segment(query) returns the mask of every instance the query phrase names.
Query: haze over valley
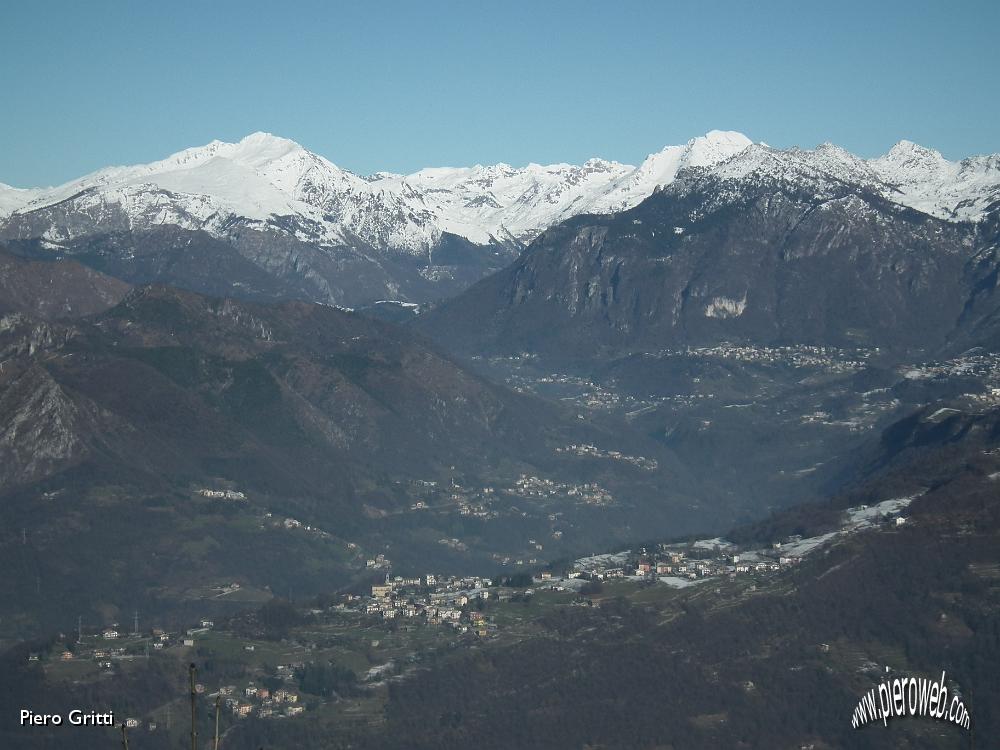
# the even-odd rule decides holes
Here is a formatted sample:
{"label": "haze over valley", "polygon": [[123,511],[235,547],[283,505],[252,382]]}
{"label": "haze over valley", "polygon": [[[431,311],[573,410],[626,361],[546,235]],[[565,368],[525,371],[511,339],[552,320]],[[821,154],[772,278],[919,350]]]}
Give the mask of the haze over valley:
{"label": "haze over valley", "polygon": [[1000,730],[1000,153],[994,129],[997,7],[976,1],[956,6],[727,4],[289,5],[219,3],[11,6],[0,31],[7,115],[0,128],[0,608],[0,748],[156,750],[627,750],[986,747]]}

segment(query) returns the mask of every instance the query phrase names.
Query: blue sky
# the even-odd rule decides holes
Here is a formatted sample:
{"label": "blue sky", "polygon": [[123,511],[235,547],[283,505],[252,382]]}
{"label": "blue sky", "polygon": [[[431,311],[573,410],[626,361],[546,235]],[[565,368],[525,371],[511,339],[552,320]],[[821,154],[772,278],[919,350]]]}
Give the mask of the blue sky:
{"label": "blue sky", "polygon": [[182,2],[36,2],[6,4],[0,23],[0,182],[21,186],[55,184],[105,165],[150,161],[185,147],[264,130],[288,137],[356,172],[412,171],[423,166],[483,163],[580,162],[594,155],[635,164],[647,154],[715,128],[737,130],[778,147],[835,142],[865,156],[877,155],[903,137],[940,150],[950,158],[1000,150],[999,2],[794,1],[790,2],[418,2],[339,3]]}

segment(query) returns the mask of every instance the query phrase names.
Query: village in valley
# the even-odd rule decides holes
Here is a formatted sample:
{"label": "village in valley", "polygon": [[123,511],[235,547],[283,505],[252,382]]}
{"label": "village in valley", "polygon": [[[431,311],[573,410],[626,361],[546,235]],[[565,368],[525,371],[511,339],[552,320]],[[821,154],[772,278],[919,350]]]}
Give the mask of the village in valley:
{"label": "village in valley", "polygon": [[[617,412],[630,417],[666,405],[684,410],[714,402],[718,394],[697,387],[702,380],[696,376],[689,380],[694,389],[670,394],[645,393],[624,387],[613,378],[597,379],[567,372],[554,372],[546,368],[537,355],[523,353],[479,360],[515,390],[543,395],[569,403],[586,412]],[[879,348],[844,349],[835,347],[804,345],[789,345],[772,347],[730,343],[722,343],[711,346],[685,347],[645,352],[640,356],[646,360],[660,362],[679,361],[729,362],[744,365],[786,368],[793,371],[843,375],[861,371],[871,359],[879,354]]]}
{"label": "village in valley", "polygon": [[660,584],[674,588],[684,588],[703,581],[768,576],[800,563],[805,556],[842,534],[875,527],[879,524],[902,525],[906,518],[900,514],[913,498],[900,498],[875,505],[848,509],[842,529],[819,537],[805,538],[799,535],[792,535],[765,548],[742,548],[721,538],[662,544],[614,553],[598,554],[578,559],[564,570],[548,569],[489,577],[428,574],[419,577],[391,576],[391,561],[383,555],[367,560],[368,568],[386,571],[383,580],[373,584],[368,594],[344,594],[334,609],[354,612],[386,621],[449,627],[461,634],[471,633],[484,638],[496,633],[497,626],[489,614],[489,606],[526,598],[545,591],[568,592],[576,595],[575,603],[590,603],[585,595],[594,589],[587,584],[623,580],[644,584]]}
{"label": "village in valley", "polygon": [[[196,693],[235,723],[252,718],[267,720],[293,719],[317,712],[327,716],[373,701],[389,682],[403,679],[434,653],[479,644],[514,642],[537,627],[537,619],[548,607],[591,606],[608,597],[627,596],[655,589],[685,595],[698,592],[704,582],[737,584],[732,590],[745,597],[779,579],[784,571],[795,568],[805,557],[845,535],[865,530],[888,530],[906,523],[905,510],[915,495],[845,510],[840,528],[816,537],[790,536],[761,547],[741,547],[720,538],[653,544],[634,550],[590,555],[563,566],[539,564],[490,575],[394,574],[392,561],[382,554],[365,559],[362,576],[352,589],[302,602],[268,599],[262,606],[280,611],[287,622],[277,629],[263,626],[262,610],[243,612],[218,621],[205,618],[185,629],[140,628],[138,612],[126,628],[114,623],[98,629],[85,629],[81,618],[75,634],[62,636],[45,651],[31,653],[28,658],[56,676],[82,683],[120,678],[158,659],[174,661],[178,666],[197,661],[214,664],[193,686]],[[134,731],[172,731],[184,708],[174,701],[120,719]],[[237,581],[215,587],[215,596],[231,596],[242,591]],[[229,491],[218,499],[243,503],[242,493]]]}

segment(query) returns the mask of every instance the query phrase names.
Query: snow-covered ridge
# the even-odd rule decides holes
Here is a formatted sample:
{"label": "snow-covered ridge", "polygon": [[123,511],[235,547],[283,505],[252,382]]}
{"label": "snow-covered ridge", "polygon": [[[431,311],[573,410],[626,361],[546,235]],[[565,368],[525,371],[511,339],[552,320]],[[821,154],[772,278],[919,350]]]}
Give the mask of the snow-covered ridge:
{"label": "snow-covered ridge", "polygon": [[896,191],[895,200],[922,211],[944,218],[975,220],[981,217],[986,209],[1000,201],[1000,154],[970,157],[957,162],[948,161],[939,153],[904,140],[898,143],[884,156],[870,162],[874,171]]}
{"label": "snow-covered ridge", "polygon": [[1000,154],[971,157],[958,162],[947,161],[940,153],[902,140],[884,156],[869,160],[864,160],[833,144],[825,143],[811,150],[797,148],[779,149],[762,144],[752,144],[731,157],[705,169],[691,172],[693,179],[708,177],[737,185],[746,182],[777,181],[811,189],[820,195],[832,187],[847,185],[854,189],[879,195],[892,202],[950,221],[979,221],[989,209],[1000,205]]}
{"label": "snow-covered ridge", "polygon": [[[504,164],[458,168],[428,168],[407,176],[381,172],[364,178],[341,168],[292,141],[264,133],[255,133],[234,144],[215,141],[201,147],[187,149],[150,164],[106,168],[55,188],[21,191],[0,185],[0,216],[17,236],[39,235],[52,242],[68,241],[98,228],[97,223],[115,220],[131,229],[151,224],[170,224],[222,234],[234,223],[257,228],[279,227],[307,239],[329,244],[348,243],[347,233],[375,247],[424,253],[447,231],[478,244],[526,242],[557,222],[585,212],[609,212],[635,206],[686,166],[715,164],[751,144],[744,135],[716,131],[650,156],[639,168],[594,158],[579,166],[567,164],[512,166]],[[63,203],[68,203],[42,232],[37,227],[47,221],[17,221],[31,215],[37,217]]]}
{"label": "snow-covered ridge", "polygon": [[817,185],[833,180],[861,187],[901,204],[950,220],[975,220],[1000,199],[1000,156],[983,156],[950,163],[938,153],[903,140],[881,158],[865,161],[832,144],[824,144],[812,150],[769,148],[735,132],[713,131],[681,145],[665,147],[637,167],[594,158],[579,166],[567,164],[512,166],[504,164],[458,168],[428,168],[406,176],[382,172],[366,177],[357,176],[292,141],[265,133],[255,133],[234,144],[214,141],[149,164],[106,168],[55,188],[19,190],[0,183],[0,229],[6,237],[40,237],[58,244],[94,232],[169,224],[225,236],[235,225],[290,233],[302,240],[328,245],[350,244],[356,237],[375,248],[422,254],[432,249],[445,231],[479,244],[523,244],[556,223],[582,213],[610,213],[631,208],[687,170],[737,182],[769,176]]}
{"label": "snow-covered ridge", "polygon": [[12,187],[0,182],[0,220],[26,205],[32,201],[39,191],[30,189],[20,189]]}

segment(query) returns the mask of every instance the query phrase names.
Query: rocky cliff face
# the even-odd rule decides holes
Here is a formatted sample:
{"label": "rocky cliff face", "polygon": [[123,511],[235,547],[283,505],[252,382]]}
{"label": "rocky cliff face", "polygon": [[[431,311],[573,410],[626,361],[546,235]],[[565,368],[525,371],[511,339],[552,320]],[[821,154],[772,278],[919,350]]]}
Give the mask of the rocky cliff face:
{"label": "rocky cliff face", "polygon": [[418,321],[424,330],[472,349],[582,354],[595,345],[612,351],[728,341],[912,348],[937,348],[953,335],[978,284],[994,271],[994,242],[983,224],[948,221],[894,203],[883,195],[883,186],[867,167],[824,155],[809,157],[753,147],[714,169],[691,169],[635,209],[609,217],[580,217],[544,233],[513,265]]}

